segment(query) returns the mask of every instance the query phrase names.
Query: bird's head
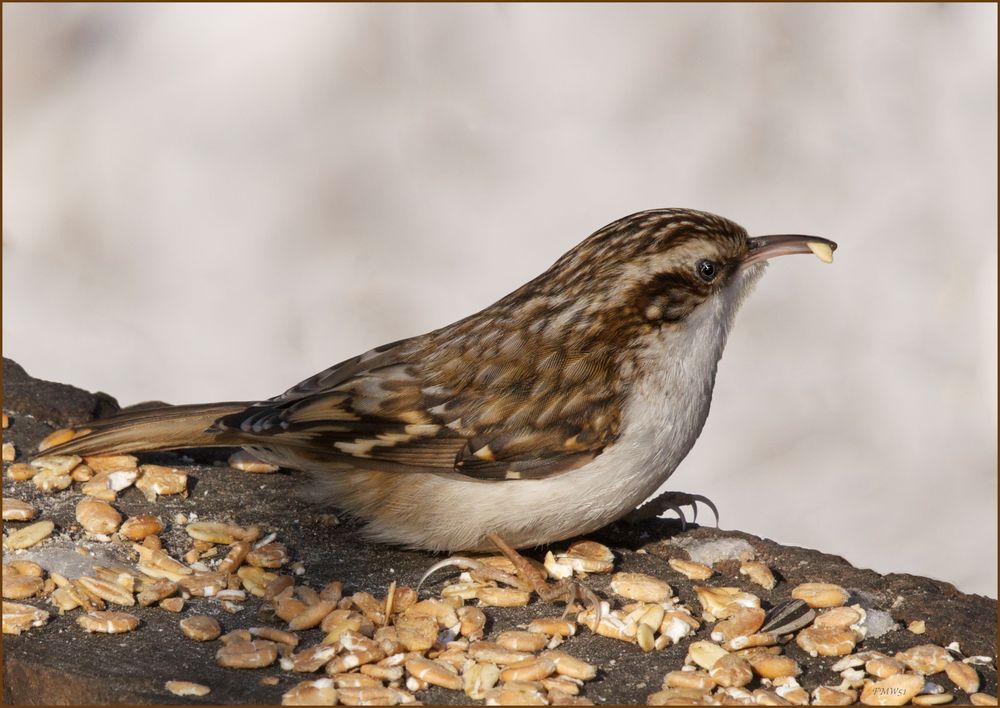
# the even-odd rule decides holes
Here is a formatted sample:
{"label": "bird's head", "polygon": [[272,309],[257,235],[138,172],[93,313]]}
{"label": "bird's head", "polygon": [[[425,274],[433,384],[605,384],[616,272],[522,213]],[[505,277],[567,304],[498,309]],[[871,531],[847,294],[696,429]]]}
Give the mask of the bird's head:
{"label": "bird's head", "polygon": [[837,244],[821,237],[798,235],[750,236],[740,225],[709,213],[684,209],[661,209],[637,213],[618,220],[597,231],[564,256],[534,285],[549,291],[549,295],[562,298],[571,311],[601,313],[617,322],[619,327],[644,330],[666,326],[679,327],[706,305],[734,310],[763,273],[767,260],[775,256],[812,252],[828,263]]}

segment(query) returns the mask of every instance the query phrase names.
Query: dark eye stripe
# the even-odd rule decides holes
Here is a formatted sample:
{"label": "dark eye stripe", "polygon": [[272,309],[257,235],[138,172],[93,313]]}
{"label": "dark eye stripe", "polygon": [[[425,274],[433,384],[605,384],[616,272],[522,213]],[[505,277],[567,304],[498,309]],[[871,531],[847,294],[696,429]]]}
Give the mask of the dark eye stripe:
{"label": "dark eye stripe", "polygon": [[711,289],[703,280],[690,270],[690,266],[681,270],[659,273],[650,280],[644,287],[647,293],[652,294],[670,293],[679,292],[697,296],[703,298],[708,295]]}
{"label": "dark eye stripe", "polygon": [[635,288],[631,300],[635,306],[635,310],[644,322],[675,323],[681,321],[711,293],[711,286],[696,275],[691,267],[660,273]]}

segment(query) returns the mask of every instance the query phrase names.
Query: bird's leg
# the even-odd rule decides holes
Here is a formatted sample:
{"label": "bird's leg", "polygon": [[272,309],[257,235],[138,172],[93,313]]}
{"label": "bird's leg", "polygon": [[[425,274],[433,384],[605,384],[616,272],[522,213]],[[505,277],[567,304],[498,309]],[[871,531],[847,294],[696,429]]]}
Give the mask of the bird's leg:
{"label": "bird's leg", "polygon": [[487,537],[513,565],[515,569],[515,576],[474,559],[462,556],[453,556],[442,560],[432,565],[424,574],[417,586],[417,593],[430,575],[446,567],[457,567],[471,572],[473,576],[502,583],[528,591],[534,591],[546,602],[562,600],[567,604],[563,617],[570,612],[574,604],[579,600],[594,609],[595,626],[600,622],[602,611],[600,598],[588,588],[573,578],[566,578],[553,583],[547,583],[541,572],[497,534],[491,532]]}
{"label": "bird's leg", "polygon": [[588,588],[573,578],[566,578],[550,584],[545,579],[539,570],[498,535],[490,532],[487,537],[514,566],[517,572],[544,601],[551,602],[562,600],[567,604],[564,616],[568,614],[576,601],[580,600],[594,608],[595,616],[599,624],[601,613],[600,598]]}
{"label": "bird's leg", "polygon": [[529,584],[531,588],[544,600],[550,602],[559,598],[560,594],[553,594],[552,590],[539,570],[513,548],[501,537],[494,533],[489,533],[488,538],[497,548],[513,565],[518,575]]}
{"label": "bird's leg", "polygon": [[687,523],[681,506],[690,506],[694,511],[692,521],[696,521],[698,508],[696,503],[700,502],[712,510],[715,517],[715,524],[718,528],[719,514],[717,508],[713,502],[705,496],[673,491],[668,491],[648,501],[638,508],[629,513],[624,519],[628,523],[637,523],[648,520],[670,510],[674,511],[680,519],[682,528],[686,530]]}

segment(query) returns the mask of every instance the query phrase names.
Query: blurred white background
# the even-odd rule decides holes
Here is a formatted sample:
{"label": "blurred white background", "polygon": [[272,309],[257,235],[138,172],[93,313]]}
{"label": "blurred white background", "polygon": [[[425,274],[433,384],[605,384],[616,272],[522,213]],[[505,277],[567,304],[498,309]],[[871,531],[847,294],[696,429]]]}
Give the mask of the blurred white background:
{"label": "blurred white background", "polygon": [[481,308],[537,274],[591,231],[624,214],[651,207],[684,206],[719,212],[757,233],[811,232],[840,242],[833,267],[805,258],[777,260],[743,309],[720,369],[712,414],[697,446],[671,480],[671,488],[706,494],[721,506],[722,525],[838,554],[861,566],[928,575],[997,596],[997,5],[247,5],[3,5],[3,350],[36,376],[107,391],[126,404],[152,399],[182,402],[269,397],[324,367],[381,343],[427,331]]}

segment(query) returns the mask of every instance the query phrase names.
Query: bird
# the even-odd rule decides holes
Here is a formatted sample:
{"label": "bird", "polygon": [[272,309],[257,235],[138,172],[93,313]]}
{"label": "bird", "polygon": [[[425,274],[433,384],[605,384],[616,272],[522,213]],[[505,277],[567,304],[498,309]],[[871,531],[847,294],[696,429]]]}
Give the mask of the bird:
{"label": "bird", "polygon": [[[726,218],[691,209],[665,208],[632,213],[594,232],[537,277],[482,310],[434,331],[382,345],[323,370],[269,400],[155,407],[87,423],[68,440],[43,454],[110,454],[196,447],[241,447],[264,461],[304,472],[307,495],[363,521],[363,532],[375,541],[434,551],[484,551],[496,547],[513,559],[522,550],[593,532],[634,512],[670,477],[698,439],[709,412],[718,365],[736,314],[774,256],[810,253],[829,263],[838,244],[821,237],[791,234],[750,237],[744,228]],[[699,497],[666,494],[660,506]]]}

